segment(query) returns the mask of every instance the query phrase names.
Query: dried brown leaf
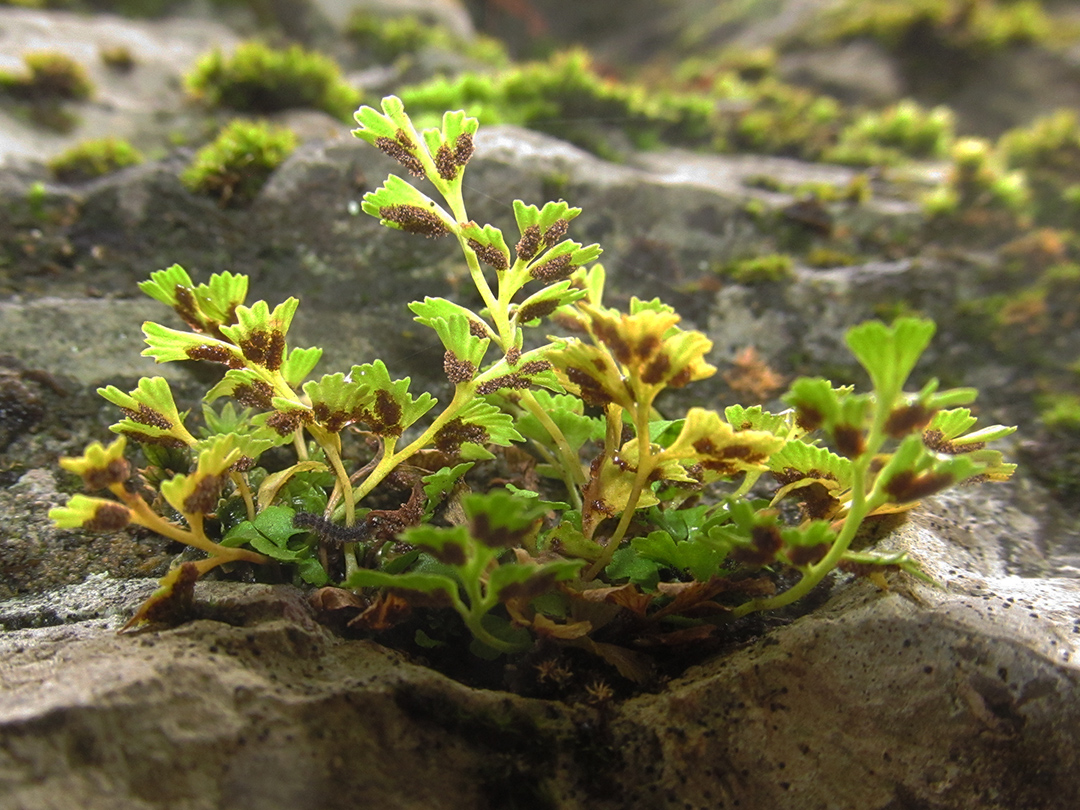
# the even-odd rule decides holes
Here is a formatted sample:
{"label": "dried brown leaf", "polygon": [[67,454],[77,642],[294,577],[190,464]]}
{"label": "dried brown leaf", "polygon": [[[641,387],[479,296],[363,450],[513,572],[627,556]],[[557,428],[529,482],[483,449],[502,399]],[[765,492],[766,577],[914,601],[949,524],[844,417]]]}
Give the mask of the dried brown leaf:
{"label": "dried brown leaf", "polygon": [[367,609],[347,623],[349,628],[378,632],[387,630],[399,624],[411,615],[412,605],[403,596],[388,592],[381,594]]}
{"label": "dried brown leaf", "polygon": [[640,617],[644,617],[646,610],[653,599],[652,595],[641,592],[637,585],[630,583],[624,585],[592,589],[581,591],[577,595],[585,601],[598,602],[605,602],[623,607]]}

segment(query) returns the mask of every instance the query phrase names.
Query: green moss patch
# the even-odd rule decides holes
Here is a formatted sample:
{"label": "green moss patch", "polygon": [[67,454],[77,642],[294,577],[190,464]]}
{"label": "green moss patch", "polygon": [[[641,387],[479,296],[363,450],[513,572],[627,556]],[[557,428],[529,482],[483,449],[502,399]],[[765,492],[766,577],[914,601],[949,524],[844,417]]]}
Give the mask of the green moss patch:
{"label": "green moss patch", "polygon": [[58,180],[71,183],[82,182],[93,179],[125,167],[141,163],[144,157],[128,142],[119,138],[107,137],[83,142],[57,156],[48,163],[49,169]]}
{"label": "green moss patch", "polygon": [[188,90],[214,107],[224,107],[243,112],[265,114],[295,108],[314,108],[345,120],[360,103],[361,93],[346,83],[338,65],[328,57],[295,45],[282,50],[274,49],[258,41],[241,43],[229,56],[217,49],[201,57],[186,79]]}
{"label": "green moss patch", "polygon": [[291,130],[259,122],[235,120],[224,128],[215,140],[197,153],[192,162],[180,177],[184,185],[194,192],[217,196],[222,206],[241,206],[251,201],[270,175],[292,152],[298,144],[298,138]]}

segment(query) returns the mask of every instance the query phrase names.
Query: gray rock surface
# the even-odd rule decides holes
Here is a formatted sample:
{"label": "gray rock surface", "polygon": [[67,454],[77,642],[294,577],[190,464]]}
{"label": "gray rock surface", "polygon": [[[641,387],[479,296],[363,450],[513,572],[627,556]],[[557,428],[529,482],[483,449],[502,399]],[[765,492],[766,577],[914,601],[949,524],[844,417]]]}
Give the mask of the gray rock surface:
{"label": "gray rock surface", "polygon": [[[44,160],[81,141],[106,136],[127,137],[137,145],[158,147],[164,132],[186,132],[198,127],[185,110],[185,95],[179,78],[191,69],[198,57],[214,48],[230,49],[240,39],[230,28],[211,20],[178,18],[156,21],[135,21],[107,15],[85,15],[4,7],[0,9],[0,70],[21,72],[23,53],[41,50],[60,52],[75,60],[86,70],[95,88],[91,100],[67,105],[79,121],[69,133],[50,132],[25,121],[5,105],[0,105],[0,162],[14,156]],[[107,67],[101,53],[108,48],[127,48],[135,63],[131,71],[120,71]]]}
{"label": "gray rock surface", "polygon": [[1080,581],[999,575],[995,549],[966,550],[918,521],[889,540],[921,557],[940,588],[895,576],[887,593],[862,580],[838,586],[826,606],[673,680],[658,692],[596,707],[469,689],[367,641],[342,640],[314,623],[302,597],[290,588],[202,582],[197,588],[195,620],[175,629],[116,636],[118,600],[144,597],[147,586],[93,582],[98,595],[80,608],[68,606],[73,593],[85,598],[90,586],[68,590],[54,605],[20,599],[7,604],[0,619],[16,626],[52,624],[0,633],[0,804],[4,808],[242,808],[344,808],[366,803],[392,807],[720,808],[777,806],[796,810],[826,807],[1069,810],[1080,800],[1075,729],[1080,720]]}
{"label": "gray rock surface", "polygon": [[[914,96],[925,105],[947,104],[955,110],[962,130],[995,137],[1007,128],[1023,125],[1038,115],[1059,107],[1075,108],[1080,101],[1080,51],[1050,45],[1039,48],[1009,47],[972,66],[943,63],[948,81],[938,81],[932,90],[905,77],[905,62],[868,39],[832,44],[823,39],[824,20],[848,6],[847,0],[753,0],[737,3],[718,3],[713,0],[689,0],[661,5],[649,0],[608,0],[568,5],[560,0],[534,0],[530,5],[538,11],[552,35],[558,38],[587,44],[603,61],[634,68],[655,59],[663,65],[688,54],[708,59],[725,50],[744,51],[771,47],[778,53],[778,71],[783,78],[859,104],[883,104]],[[1069,3],[1048,3],[1060,32],[1074,24],[1076,13]],[[527,49],[526,25],[506,14],[500,32],[520,37],[523,49]]]}
{"label": "gray rock surface", "polygon": [[339,32],[344,30],[351,16],[359,11],[388,16],[401,15],[415,15],[421,19],[444,27],[463,39],[468,39],[475,33],[471,19],[461,3],[456,0],[308,0]]}

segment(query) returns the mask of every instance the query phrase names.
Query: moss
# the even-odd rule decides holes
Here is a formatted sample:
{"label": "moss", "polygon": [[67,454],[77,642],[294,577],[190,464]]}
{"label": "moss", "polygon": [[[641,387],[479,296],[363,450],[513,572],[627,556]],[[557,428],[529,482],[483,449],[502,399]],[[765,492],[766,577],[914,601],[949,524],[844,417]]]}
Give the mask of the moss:
{"label": "moss", "polygon": [[89,98],[94,87],[82,65],[63,53],[45,50],[28,52],[22,57],[27,71],[23,73],[0,73],[0,89],[18,99],[32,102],[62,100],[83,100]]}
{"label": "moss", "polygon": [[807,40],[810,47],[859,39],[874,40],[893,55],[897,69],[905,84],[905,92],[934,103],[948,100],[973,82],[977,82],[990,63],[1007,52],[1041,48],[1059,50],[1076,40],[1078,26],[1063,14],[1060,19],[1052,17],[1038,0],[845,0],[822,13]]}
{"label": "moss", "polygon": [[210,104],[249,113],[270,113],[292,108],[307,107],[322,110],[336,117],[347,119],[362,100],[360,92],[346,83],[337,64],[328,57],[295,45],[283,50],[276,50],[256,40],[240,43],[230,56],[215,50],[201,57],[193,70],[185,79],[190,91]]}
{"label": "moss", "polygon": [[199,151],[181,177],[182,182],[192,191],[217,196],[223,206],[238,206],[250,202],[261,188],[269,176],[292,152],[298,144],[297,136],[289,129],[271,126],[263,122],[234,120],[224,128],[214,141]]}
{"label": "moss", "polygon": [[818,23],[818,39],[832,42],[863,38],[873,39],[897,56],[912,91],[940,96],[975,72],[986,60],[1008,48],[1046,43],[1058,27],[1035,0],[849,0],[827,12]]}
{"label": "moss", "polygon": [[838,39],[871,37],[894,51],[899,51],[915,39],[926,38],[952,50],[982,54],[991,54],[1009,46],[1042,42],[1049,38],[1052,24],[1039,2],[1032,0],[1016,0],[1004,2],[993,0],[853,0],[834,13],[835,28],[832,33]]}
{"label": "moss", "polygon": [[857,118],[842,130],[837,144],[825,152],[823,160],[852,165],[895,165],[907,158],[941,158],[946,156],[954,138],[954,116],[948,108],[938,106],[928,111],[912,100],[904,100],[880,112],[868,112]]}
{"label": "moss", "polygon": [[1006,270],[1011,274],[1032,279],[1036,278],[1049,268],[1064,261],[1068,254],[1068,236],[1064,232],[1049,228],[1042,228],[1025,234],[1002,246],[999,253],[1003,260]]}
{"label": "moss", "polygon": [[911,303],[903,299],[880,303],[874,306],[873,310],[874,316],[890,324],[902,317],[925,317],[925,313],[911,305]]}
{"label": "moss", "polygon": [[1038,119],[1029,126],[1012,130],[1004,134],[999,141],[999,149],[1007,166],[1025,171],[1033,193],[1036,219],[1041,223],[1059,226],[1080,227],[1080,123],[1074,110],[1060,110],[1052,115]]}
{"label": "moss", "polygon": [[924,200],[924,210],[937,224],[944,226],[954,235],[980,233],[995,238],[1006,237],[1026,227],[1030,223],[1031,199],[1025,175],[1018,171],[1007,171],[998,155],[987,141],[975,138],[962,138],[951,149],[952,164],[947,179]]}
{"label": "moss", "polygon": [[358,10],[351,17],[346,27],[346,35],[361,51],[379,63],[387,63],[427,48],[436,48],[460,53],[477,62],[502,68],[510,63],[510,59],[505,47],[501,42],[493,38],[481,35],[467,41],[459,38],[442,26],[430,24],[413,15],[389,16]]}
{"label": "moss", "polygon": [[796,184],[786,183],[770,175],[757,175],[745,177],[742,184],[746,187],[787,194],[800,198],[812,198],[821,203],[843,202],[861,204],[868,202],[872,196],[869,178],[863,172],[854,176],[847,184],[840,186],[825,181],[809,181]]}
{"label": "moss", "polygon": [[143,161],[143,156],[125,140],[113,137],[84,141],[49,161],[48,167],[56,179],[70,183],[83,182]]}
{"label": "moss", "polygon": [[860,263],[860,259],[856,256],[847,252],[824,246],[817,246],[808,251],[805,260],[808,266],[822,269],[853,266]]}
{"label": "moss", "polygon": [[578,49],[553,56],[546,62],[529,63],[491,76],[467,72],[453,79],[442,77],[402,90],[399,95],[421,125],[433,125],[447,109],[466,108],[484,124],[511,123],[556,135],[606,157],[619,158],[620,151],[615,133],[621,131],[637,148],[648,148],[661,142],[694,146],[707,145],[712,137],[712,101],[687,94],[648,91],[645,87],[604,78],[597,73],[588,54]]}
{"label": "moss", "polygon": [[100,55],[103,63],[110,69],[119,73],[128,73],[135,67],[136,61],[130,49],[122,45],[101,48]]}
{"label": "moss", "polygon": [[673,72],[676,84],[689,86],[699,90],[709,90],[720,76],[734,73],[741,81],[755,83],[776,75],[777,53],[772,47],[749,49],[734,47],[721,52],[718,56],[704,57],[694,56],[680,62]]}
{"label": "moss", "polygon": [[740,152],[747,151],[812,160],[818,159],[835,141],[842,122],[842,106],[834,99],[769,78],[757,83],[745,82],[734,74],[727,74],[718,79],[713,89],[713,96],[721,111],[717,127],[716,147],[721,151]]}
{"label": "moss", "polygon": [[794,277],[793,264],[792,258],[785,254],[773,254],[737,260],[722,265],[717,271],[720,275],[738,284],[753,284],[785,281]]}
{"label": "moss", "polygon": [[1080,396],[1068,393],[1043,394],[1038,400],[1039,418],[1043,425],[1052,429],[1066,429],[1072,431],[1080,431]]}

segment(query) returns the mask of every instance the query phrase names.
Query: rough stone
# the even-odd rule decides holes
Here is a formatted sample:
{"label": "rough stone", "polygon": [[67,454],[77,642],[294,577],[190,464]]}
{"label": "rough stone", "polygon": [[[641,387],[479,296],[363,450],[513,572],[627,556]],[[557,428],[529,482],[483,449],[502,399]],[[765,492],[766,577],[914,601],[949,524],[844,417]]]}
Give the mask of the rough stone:
{"label": "rough stone", "polygon": [[[193,126],[190,115],[186,112],[180,77],[189,71],[198,57],[216,47],[232,48],[238,40],[237,35],[223,24],[209,20],[179,18],[157,21],[128,20],[105,14],[87,15],[6,7],[0,7],[0,70],[21,72],[23,53],[42,49],[61,52],[79,62],[86,70],[96,90],[90,100],[69,105],[79,120],[69,133],[47,132],[22,120],[5,105],[0,105],[0,159],[18,156],[44,160],[82,140],[113,135],[129,139],[137,145],[157,147],[163,134],[183,132]],[[118,47],[128,48],[136,64],[129,74],[111,69],[102,60],[103,50]]]}
{"label": "rough stone", "polygon": [[595,708],[470,689],[369,642],[338,639],[314,623],[302,596],[290,588],[202,582],[197,588],[196,620],[174,629],[115,636],[120,601],[144,596],[148,585],[94,580],[52,604],[20,600],[5,607],[4,622],[25,626],[41,615],[75,622],[0,633],[0,807],[232,808],[258,803],[264,808],[350,807],[361,801],[396,807],[720,808],[725,807],[902,807],[1068,810],[1080,799],[1074,729],[1080,720],[1080,582],[995,574],[995,561],[983,560],[916,522],[888,541],[920,557],[938,588],[899,576],[886,593],[861,580],[838,586],[827,605],[723,657],[698,666],[657,692]]}

